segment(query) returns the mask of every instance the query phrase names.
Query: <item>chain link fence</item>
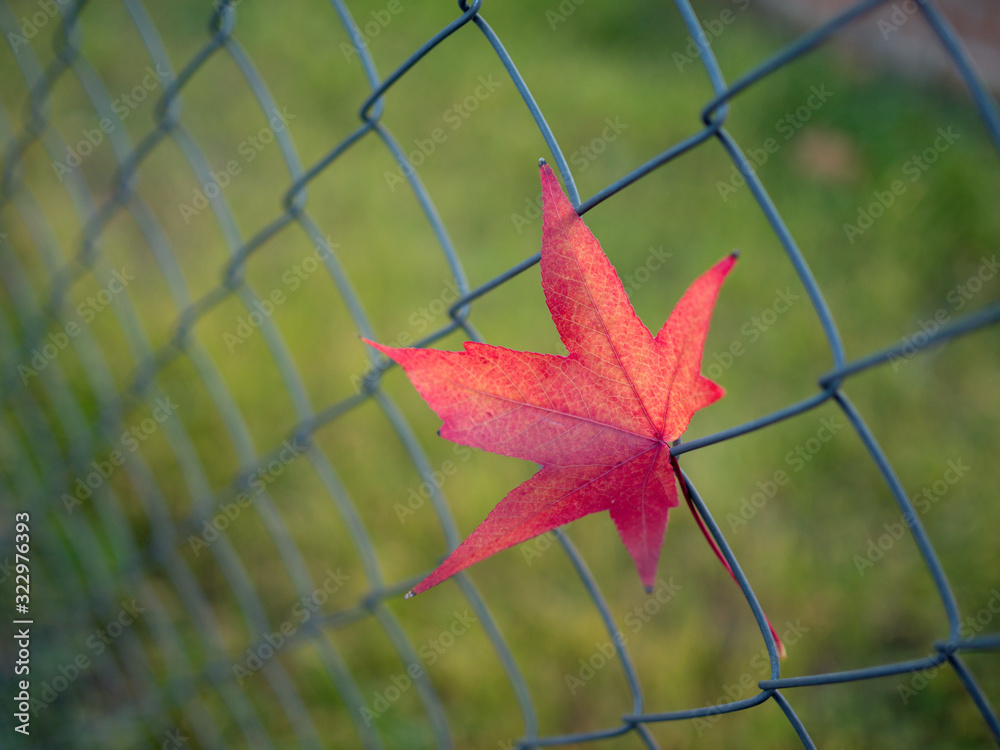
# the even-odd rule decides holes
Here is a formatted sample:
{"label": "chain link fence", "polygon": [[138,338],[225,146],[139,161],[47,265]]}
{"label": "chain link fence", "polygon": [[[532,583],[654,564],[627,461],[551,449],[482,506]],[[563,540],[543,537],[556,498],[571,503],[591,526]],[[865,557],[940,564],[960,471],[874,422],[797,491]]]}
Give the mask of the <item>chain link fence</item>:
{"label": "chain link fence", "polygon": [[[248,267],[271,239],[298,228],[317,251],[300,273],[328,273],[359,335],[378,338],[342,256],[305,204],[309,185],[372,141],[390,153],[435,237],[455,291],[447,306],[447,323],[412,344],[425,347],[455,332],[481,341],[469,318],[478,301],[538,263],[537,253],[478,286],[470,285],[460,254],[409,156],[386,124],[394,90],[431,62],[435,48],[463,36],[482,35],[496,54],[551,153],[547,154],[581,215],[670,162],[711,143],[726,150],[782,246],[820,322],[834,364],[812,396],[752,421],[676,446],[675,456],[739,437],[828,404],[836,405],[859,437],[903,513],[949,625],[926,658],[785,678],[759,601],[711,511],[686,476],[687,490],[733,572],[760,629],[771,672],[750,698],[668,712],[645,704],[636,667],[597,581],[565,533],[555,534],[605,626],[633,705],[618,724],[587,733],[540,734],[536,705],[525,677],[485,599],[464,573],[455,582],[502,666],[520,711],[524,734],[509,747],[576,746],[629,734],[641,747],[658,747],[650,726],[701,719],[775,703],[806,748],[817,746],[786,696],[797,688],[905,675],[941,666],[955,673],[994,738],[1000,741],[1000,722],[962,655],[1000,648],[1000,634],[963,635],[962,612],[917,511],[871,430],[840,386],[849,378],[957,337],[978,333],[1000,320],[1000,303],[942,325],[934,332],[849,361],[820,286],[753,166],[725,126],[731,100],[801,58],[886,2],[863,1],[780,50],[732,81],[725,80],[708,38],[688,0],[675,2],[714,91],[694,132],[589,197],[580,197],[565,153],[513,60],[488,22],[483,2],[460,2],[453,19],[386,76],[377,71],[368,43],[382,16],[355,18],[342,0],[322,11],[342,25],[370,86],[353,131],[313,164],[302,165],[279,106],[238,37],[238,3],[221,2],[210,15],[208,38],[178,69],[170,59],[157,27],[141,0],[124,0],[123,7],[149,54],[148,95],[157,97],[155,123],[133,144],[121,124],[132,109],[110,94],[90,60],[79,21],[98,3],[48,0],[19,13],[0,2],[0,25],[29,93],[24,127],[0,111],[0,145],[3,159],[0,231],[17,216],[31,241],[18,249],[0,234],[2,392],[4,544],[12,540],[14,511],[31,513],[33,575],[61,593],[62,601],[46,601],[38,584],[34,607],[60,613],[60,622],[38,623],[32,686],[34,747],[330,747],[330,731],[312,709],[328,701],[344,705],[353,722],[351,744],[380,749],[400,740],[380,734],[379,707],[369,699],[331,633],[374,619],[384,633],[383,647],[405,666],[393,693],[415,687],[436,746],[453,748],[458,743],[441,695],[392,603],[427,572],[419,569],[403,580],[383,572],[369,529],[326,452],[316,443],[316,433],[367,407],[379,409],[423,479],[449,549],[461,538],[415,430],[381,386],[387,363],[373,358],[368,372],[357,374],[357,394],[317,408],[271,314],[280,298],[258,292],[248,279]],[[184,118],[184,91],[219,57],[234,66],[257,102],[291,178],[285,186],[259,185],[270,198],[280,192],[283,210],[250,238],[242,238],[223,181]],[[207,314],[236,300],[248,327],[258,330],[285,384],[296,426],[260,452],[225,378],[197,334]],[[363,567],[364,589],[347,608],[322,606],[345,582],[341,570],[312,571],[268,487],[292,460],[307,464]],[[194,297],[178,259],[189,254],[178,226],[149,205],[139,188],[145,165],[166,150],[188,166],[203,189],[187,207],[192,216],[210,209],[230,255],[217,284]],[[224,529],[208,539],[206,521],[251,507],[293,585],[291,599],[317,615],[285,633]],[[143,244],[175,307],[167,341],[153,343],[125,290],[131,278],[102,253],[103,238],[124,215]],[[58,134],[49,97],[67,76],[77,79],[98,118],[99,138],[109,141],[117,167],[100,186],[86,180],[66,154],[88,155]],[[231,441],[240,470],[222,479],[203,459],[159,376],[181,362],[188,380],[199,382]],[[933,2],[918,2],[917,13],[952,60],[995,147],[1000,148],[1000,114],[954,32]],[[38,149],[48,154],[84,232],[71,239],[41,211],[23,164]],[[94,671],[77,660],[43,662],[42,648],[59,652],[59,628],[88,633],[101,622],[87,655],[112,649],[118,657]],[[233,625],[212,608],[213,597],[230,597],[248,632],[265,634],[239,672],[226,657],[236,639]],[[90,310],[111,309],[114,331],[73,325],[72,291],[81,284],[96,285]],[[328,687],[307,695],[275,650],[302,651]],[[34,27],[54,25],[54,57],[41,64],[24,21]],[[104,336],[136,364],[126,379],[111,365]],[[241,685],[259,670],[271,699],[253,698]],[[128,502],[105,477],[115,471],[128,483],[137,502]],[[73,371],[55,356],[70,345],[83,363]],[[112,449],[148,441],[162,441],[163,452]],[[169,455],[175,470],[169,481],[155,466],[156,456]],[[211,555],[191,557],[189,540],[198,533]],[[3,713],[4,737],[17,737],[8,704]],[[180,518],[173,499],[180,492],[192,499]],[[17,654],[11,649],[2,679],[10,679]],[[41,290],[32,280],[40,268],[46,280]],[[287,728],[282,740],[274,736],[275,721]]]}

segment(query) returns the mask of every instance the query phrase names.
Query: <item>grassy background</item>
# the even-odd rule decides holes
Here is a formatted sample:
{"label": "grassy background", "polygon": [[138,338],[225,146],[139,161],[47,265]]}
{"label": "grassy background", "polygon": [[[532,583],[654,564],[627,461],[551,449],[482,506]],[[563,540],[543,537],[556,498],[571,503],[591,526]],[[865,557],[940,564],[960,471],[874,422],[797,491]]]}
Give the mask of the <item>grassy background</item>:
{"label": "grassy background", "polygon": [[[963,91],[892,78],[836,42],[773,74],[734,100],[726,125],[746,151],[778,144],[758,171],[824,290],[851,358],[894,343],[943,309],[953,319],[997,300],[1000,280],[990,277],[960,312],[949,295],[994,255],[1000,230],[998,162]],[[943,610],[911,539],[901,539],[861,575],[857,561],[901,514],[859,440],[833,405],[685,456],[682,461],[724,531],[779,633],[796,626],[782,674],[800,675],[921,657],[947,630]],[[630,293],[640,317],[655,331],[691,280],[734,247],[743,253],[720,298],[704,359],[729,396],[693,419],[688,440],[738,424],[807,397],[832,363],[817,318],[748,188],[721,195],[733,167],[721,148],[711,141],[599,205],[585,217],[622,277],[636,274],[656,249],[670,259]],[[483,13],[509,49],[568,158],[584,198],[698,128],[698,112],[712,94],[702,66],[678,59],[689,42],[678,12],[664,4],[589,1],[552,26],[558,3],[487,3]],[[487,41],[470,26],[433,51],[386,94],[383,121],[408,153],[440,127],[446,136],[419,169],[474,287],[538,250],[541,224],[527,213],[539,193],[535,163],[547,147]],[[988,613],[997,580],[995,448],[1000,437],[997,336],[986,331],[851,379],[845,385],[912,495],[942,478],[951,460],[971,468],[922,515],[966,616]],[[567,528],[608,598],[641,676],[647,710],[666,711],[724,701],[741,679],[765,679],[761,637],[742,598],[683,509],[674,514],[659,567],[677,593],[646,620],[634,614],[649,603],[607,517],[588,517]],[[419,338],[447,322],[437,305],[452,277],[430,228],[386,149],[370,134],[309,184],[305,208],[331,240],[380,341]],[[565,554],[543,541],[505,551],[470,571],[528,681],[544,734],[614,727],[632,707],[619,666],[612,663],[572,691],[567,682],[608,638]],[[322,2],[240,5],[235,34],[282,110],[301,165],[312,165],[353,130],[368,86],[341,26]],[[401,518],[397,508],[423,481],[381,410],[371,400],[313,435],[370,533],[384,580],[395,583],[430,569],[447,550],[430,503]],[[821,747],[979,747],[989,734],[953,673],[943,670],[904,703],[911,677],[792,690],[786,695]],[[285,277],[313,251],[308,236],[293,224],[259,247],[246,267],[246,283],[260,296],[287,294],[273,318],[315,411],[350,396],[369,361],[337,288],[322,268],[292,287]],[[219,52],[183,88],[181,121],[216,171],[235,159],[241,170],[223,190],[244,241],[279,216],[289,176],[278,145],[240,150],[267,122],[233,59]],[[260,454],[278,445],[300,419],[263,334],[226,345],[248,308],[233,295],[202,318],[191,334],[213,361]],[[460,748],[503,748],[523,731],[514,694],[480,624],[426,664]],[[217,288],[231,253],[211,209],[185,220],[179,205],[191,202],[199,182],[169,138],[142,163],[136,187],[162,228],[193,300]],[[298,458],[267,490],[316,582],[338,567],[351,577],[323,606],[329,612],[353,606],[371,582],[312,460]],[[463,451],[436,437],[438,423],[397,368],[383,382],[435,469],[455,465],[440,487],[464,536],[505,493],[534,472],[527,462]],[[239,663],[262,635],[247,624],[214,555],[194,554],[182,533],[176,544],[220,622],[225,654],[205,649],[166,572],[151,558],[143,564],[194,665]],[[157,374],[156,385],[179,405],[174,424],[189,432],[216,502],[222,502],[243,461],[198,370],[182,355]],[[102,258],[135,274],[127,296],[154,350],[171,341],[178,310],[139,226],[123,212],[101,234]],[[489,342],[530,351],[563,352],[547,314],[535,266],[474,303],[470,320]],[[82,14],[81,50],[113,98],[139,84],[151,60],[126,11],[111,3],[92,3]],[[796,738],[776,704],[704,722],[650,725],[662,747],[796,747]],[[245,512],[225,531],[273,626],[289,619],[297,597],[268,528],[256,512]],[[697,7],[703,21],[731,17],[712,47],[732,79],[793,37],[746,3],[704,3]],[[279,653],[327,747],[357,747],[354,725],[311,645]],[[369,704],[405,669],[376,618],[327,631]],[[61,619],[75,592],[41,561],[38,573],[45,646],[37,655],[42,679],[82,649],[102,616]],[[26,153],[22,173],[54,235],[52,245],[65,261],[79,251],[82,225],[44,150],[37,143]],[[402,2],[369,45],[383,75],[456,15],[452,4]],[[386,600],[413,645],[430,644],[469,605],[450,582],[412,601]],[[142,454],[174,521],[181,522],[200,502],[162,430],[143,444]],[[185,2],[147,9],[177,69],[206,42],[206,4]],[[128,668],[129,654],[110,649],[52,710],[87,727],[118,704],[99,679],[112,660]],[[412,688],[375,722],[386,747],[432,747],[427,714]],[[52,89],[51,127],[72,144],[98,120],[79,81],[65,74]],[[9,248],[40,299],[51,284],[22,212],[7,203],[0,213]],[[136,365],[116,316],[106,311],[89,326],[118,388],[127,385]],[[120,471],[99,492],[114,493],[140,545],[153,538],[139,481]],[[297,738],[262,674],[243,685],[280,748]],[[90,420],[99,406],[84,360],[68,349],[55,362]],[[5,47],[4,140],[26,123],[26,90]],[[81,509],[109,569],[121,571],[130,560],[95,502]],[[843,227],[897,178],[908,188],[869,230],[850,243]],[[116,163],[107,140],[78,168],[99,203],[109,196]],[[904,171],[909,160],[932,145],[941,127],[961,135],[915,182]],[[37,533],[73,546],[73,532],[58,501],[36,515]],[[207,680],[191,696],[218,718],[232,747],[244,743]],[[790,480],[744,523],[735,522],[743,501],[783,470]],[[986,652],[966,660],[994,702],[1000,694],[1000,669]],[[148,652],[153,682],[164,682],[166,656],[144,618],[134,626]],[[156,95],[148,97],[121,124],[134,144],[150,131]],[[126,728],[101,740],[101,747],[135,747],[158,739]],[[591,160],[584,150],[600,138],[608,117],[626,127]],[[463,118],[458,108],[489,77],[501,84]],[[0,307],[16,338],[23,311],[7,288]],[[36,379],[29,390],[60,424],[51,389]],[[389,6],[378,1],[349,3],[360,24]],[[72,288],[70,309],[101,288],[89,276]],[[31,42],[36,55],[50,61],[53,22]],[[796,113],[821,86],[832,95],[805,117]],[[784,290],[800,298],[774,319],[768,312]],[[812,453],[825,419],[844,427]],[[639,746],[631,735],[598,744],[609,749]],[[15,18],[38,11],[32,2],[8,4]],[[735,341],[745,353],[713,371]],[[162,723],[184,729],[184,717],[172,707]],[[454,333],[435,346],[456,349],[464,338]],[[126,427],[148,415],[137,409],[123,417]],[[54,459],[32,458],[43,477]],[[73,566],[87,579],[85,554]],[[124,574],[114,584],[134,595]],[[68,450],[57,426],[56,451]]]}

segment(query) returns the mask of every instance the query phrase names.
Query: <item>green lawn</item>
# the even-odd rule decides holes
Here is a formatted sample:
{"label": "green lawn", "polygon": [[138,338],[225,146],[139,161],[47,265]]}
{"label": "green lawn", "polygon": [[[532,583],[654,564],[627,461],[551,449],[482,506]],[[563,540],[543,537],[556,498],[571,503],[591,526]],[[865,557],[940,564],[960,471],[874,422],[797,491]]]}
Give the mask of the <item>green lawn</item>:
{"label": "green lawn", "polygon": [[[955,320],[1000,298],[994,258],[1000,233],[1000,161],[963,90],[899,79],[840,47],[819,49],[735,98],[725,125],[748,154],[817,278],[852,359],[897,342],[931,320]],[[685,455],[681,461],[719,523],[779,633],[787,634],[787,677],[921,658],[948,632],[943,608],[886,484],[839,409],[828,404],[792,420]],[[586,214],[648,328],[657,329],[692,279],[734,248],[742,255],[719,298],[702,368],[728,390],[726,398],[695,416],[686,440],[740,424],[809,396],[832,362],[817,316],[749,189],[737,183],[724,150],[714,140],[664,166]],[[524,2],[483,4],[561,145],[583,199],[697,129],[712,88],[674,8],[650,4]],[[1000,439],[1000,344],[991,329],[850,378],[843,390],[866,418],[919,510],[973,633],[997,631],[989,603],[999,600],[995,447]],[[382,122],[414,160],[474,288],[539,250],[537,159],[552,155],[486,38],[470,25],[442,44],[387,92]],[[647,598],[608,518],[591,516],[566,528],[605,593],[641,677],[646,711],[669,711],[749,696],[768,674],[761,637],[742,597],[683,508],[674,513],[662,556],[660,600]],[[386,148],[371,133],[309,183],[304,208],[332,244],[379,341],[417,340],[446,324],[453,278],[434,234]],[[603,665],[608,634],[565,554],[545,536],[482,562],[469,571],[528,683],[545,735],[613,727],[633,708],[619,664]],[[302,165],[309,168],[358,126],[357,110],[370,89],[329,6],[244,4],[233,32],[270,91]],[[386,583],[426,573],[446,552],[444,535],[405,445],[372,400],[317,430],[313,440],[367,530]],[[253,252],[244,277],[259,298],[276,300],[270,313],[314,412],[351,396],[370,362],[347,308],[304,231],[292,223]],[[820,747],[981,747],[990,734],[953,671],[942,670],[928,679],[913,676],[784,691]],[[450,582],[411,601],[387,600],[437,689],[458,748],[504,748],[524,731],[515,696],[481,623],[469,623],[460,586]],[[289,174],[259,106],[233,60],[220,51],[183,87],[181,124],[208,158],[244,242],[281,215]],[[302,416],[263,333],[232,294],[200,319],[190,335],[212,361],[246,427],[247,444],[262,455],[279,446]],[[200,183],[169,138],[143,162],[135,186],[163,231],[192,301],[216,290],[231,254],[214,211],[198,208]],[[329,612],[353,606],[371,583],[315,460],[297,457],[268,481],[268,494],[316,583],[340,569],[348,578],[321,607]],[[456,447],[437,437],[438,421],[397,368],[384,375],[384,392],[406,417],[464,537],[506,492],[534,473],[528,463]],[[385,747],[432,747],[428,714],[411,686],[381,712],[375,706],[406,672],[379,619],[366,617],[328,633],[370,706]],[[176,545],[217,616],[226,653],[206,652],[168,574],[150,562],[150,578],[195,665],[245,663],[247,647],[259,643],[214,555],[194,548],[181,533]],[[196,366],[184,355],[164,366],[155,383],[179,405],[169,424],[187,431],[217,504],[234,500],[227,488],[245,464]],[[122,213],[101,234],[101,258],[136,275],[126,294],[152,348],[165,347],[175,332],[178,309],[140,226]],[[543,301],[537,265],[473,303],[470,320],[487,342],[524,350],[563,353]],[[139,86],[151,61],[124,9],[100,3],[82,12],[82,51],[113,99]],[[796,747],[796,737],[777,705],[708,720],[650,725],[662,748]],[[297,620],[298,594],[261,516],[246,510],[225,531],[272,625]],[[454,4],[349,3],[358,23],[371,22],[369,48],[383,76],[456,15]],[[732,80],[793,37],[746,1],[699,5],[723,71]],[[360,746],[353,722],[327,675],[319,649],[282,650],[280,658],[328,747]],[[25,157],[24,174],[66,260],[78,251],[82,226],[44,150],[36,144]],[[183,519],[198,503],[164,428],[140,447],[172,518]],[[148,7],[176,71],[207,41],[205,3],[183,3],[177,8]],[[52,126],[73,145],[98,121],[79,83],[68,73],[54,86]],[[89,324],[117,388],[127,385],[136,365],[117,317],[106,312]],[[49,281],[22,216],[6,204],[0,218],[35,293],[43,296]],[[243,685],[281,748],[296,738],[264,675],[251,674]],[[134,476],[120,471],[109,482],[140,544],[154,537]],[[116,162],[107,139],[78,168],[99,201],[107,197]],[[84,360],[68,349],[56,360],[89,419],[98,407]],[[161,84],[153,82],[121,124],[134,144],[149,132]],[[126,560],[96,503],[82,508],[113,571]],[[996,656],[981,652],[965,659],[994,704],[1000,697]],[[25,123],[25,87],[12,72],[0,100],[15,130]],[[81,648],[94,626],[63,634],[42,662],[53,669]],[[235,747],[244,742],[207,682],[196,690]],[[138,622],[158,681],[166,669],[153,632]],[[70,310],[102,287],[89,277],[72,288]],[[55,623],[63,596],[51,575],[46,616]],[[73,531],[56,502],[41,523]],[[50,60],[51,22],[31,44]],[[6,290],[0,308],[9,322],[21,314]],[[635,734],[596,746],[639,748]],[[54,400],[38,378],[30,388],[50,408]],[[434,345],[454,350],[465,338],[455,332]],[[125,417],[124,430],[150,415],[139,408]],[[17,19],[37,9],[24,1],[10,6]],[[0,70],[15,69],[9,49],[0,53]],[[107,712],[108,706],[83,698],[86,710]]]}

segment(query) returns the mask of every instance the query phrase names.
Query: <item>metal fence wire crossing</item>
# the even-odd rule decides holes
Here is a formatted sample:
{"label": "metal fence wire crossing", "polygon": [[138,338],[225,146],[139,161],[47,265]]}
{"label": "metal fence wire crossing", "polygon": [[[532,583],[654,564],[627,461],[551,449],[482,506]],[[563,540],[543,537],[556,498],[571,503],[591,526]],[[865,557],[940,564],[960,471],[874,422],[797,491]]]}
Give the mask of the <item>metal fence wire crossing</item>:
{"label": "metal fence wire crossing", "polygon": [[[35,246],[15,254],[0,227],[0,275],[8,302],[0,316],[2,412],[4,438],[0,447],[0,494],[52,529],[37,532],[38,562],[48,578],[72,582],[75,599],[63,605],[69,621],[87,622],[117,607],[116,593],[123,585],[142,594],[152,638],[164,660],[156,670],[139,636],[127,631],[115,645],[126,656],[104,676],[111,701],[100,719],[72,713],[36,731],[70,746],[84,726],[96,746],[113,721],[133,723],[137,748],[168,729],[164,716],[180,716],[200,747],[224,747],[232,725],[250,748],[276,747],[257,706],[236,683],[230,664],[219,658],[196,667],[170,616],[163,587],[151,585],[146,573],[155,567],[197,627],[204,652],[225,655],[225,635],[198,580],[181,552],[188,534],[216,512],[216,496],[187,429],[176,419],[161,426],[193,499],[189,516],[179,524],[169,514],[165,490],[139,452],[126,455],[123,468],[142,506],[127,509],[112,490],[95,495],[96,516],[53,512],[60,496],[110,441],[125,429],[136,409],[170,402],[157,383],[158,373],[183,358],[202,381],[231,438],[242,469],[231,481],[238,490],[291,445],[301,452],[325,489],[356,547],[368,585],[365,595],[348,609],[325,613],[321,623],[298,632],[293,645],[309,644],[354,723],[359,746],[381,749],[385,740],[365,717],[366,698],[328,632],[373,617],[405,666],[421,662],[386,599],[400,597],[426,570],[405,581],[385,580],[368,530],[329,459],[313,442],[313,434],[365,404],[375,403],[395,430],[422,477],[433,473],[415,433],[380,385],[389,364],[373,356],[355,396],[315,409],[274,321],[265,317],[259,327],[288,389],[298,426],[262,454],[254,448],[246,425],[215,364],[192,333],[209,310],[234,297],[250,311],[261,299],[245,277],[247,265],[268,240],[297,226],[315,245],[360,335],[377,338],[347,272],[306,205],[308,185],[361,142],[376,140],[391,154],[429,223],[460,296],[448,309],[448,323],[416,344],[424,347],[461,328],[470,341],[482,340],[468,320],[475,302],[539,262],[537,254],[473,288],[430,194],[384,121],[387,91],[407,84],[407,74],[454,36],[481,34],[496,53],[548,147],[548,155],[580,215],[659,168],[695,149],[721,146],[738,169],[781,244],[820,321],[834,363],[812,396],[750,422],[674,447],[675,456],[744,435],[833,402],[855,430],[903,513],[950,625],[925,658],[834,673],[785,678],[760,603],[707,505],[685,475],[689,495],[730,566],[760,629],[770,662],[770,675],[750,698],[683,710],[659,711],[644,702],[636,669],[598,585],[567,536],[555,532],[606,627],[631,693],[632,710],[614,727],[576,734],[540,735],[533,697],[503,634],[467,575],[455,579],[506,671],[524,723],[518,748],[581,744],[631,733],[647,748],[658,747],[649,725],[747,710],[774,700],[806,749],[817,746],[788,699],[795,688],[874,679],[948,665],[961,683],[999,744],[1000,720],[963,660],[964,652],[1000,649],[1000,633],[963,637],[959,606],[919,516],[876,438],[841,387],[846,379],[904,354],[902,343],[849,362],[833,317],[805,259],[750,162],[725,126],[731,99],[800,59],[888,0],[860,1],[727,83],[689,0],[675,0],[714,91],[688,136],[587,199],[580,197],[564,153],[517,67],[486,19],[489,4],[461,1],[453,19],[388,75],[379,74],[359,24],[343,0],[330,0],[333,13],[350,38],[371,90],[358,106],[358,127],[314,164],[303,166],[287,129],[273,133],[290,176],[274,219],[249,239],[241,238],[230,206],[221,190],[207,197],[230,254],[217,287],[192,300],[167,232],[135,186],[145,162],[170,142],[203,185],[212,182],[210,161],[185,125],[181,104],[185,88],[211,59],[223,55],[235,64],[267,119],[281,111],[238,38],[237,2],[221,2],[209,16],[207,41],[176,69],[142,0],[122,0],[162,82],[153,125],[137,144],[130,141],[100,77],[84,52],[81,19],[91,2],[58,2],[53,60],[43,67],[7,2],[0,2],[0,25],[29,91],[25,127],[13,129],[11,116],[0,108],[0,222],[16,214],[24,223]],[[102,236],[117,216],[131,216],[176,306],[171,340],[153,349],[127,294],[117,296],[111,307],[135,366],[127,384],[118,385],[93,333],[84,329],[74,340],[98,414],[94,419],[58,361],[51,362],[33,388],[24,387],[17,368],[56,325],[66,324],[69,291],[84,279],[108,280],[112,269],[102,251]],[[64,76],[76,77],[98,116],[118,125],[108,135],[118,169],[99,193],[74,170],[65,176],[64,187],[84,229],[67,263],[21,168],[27,154],[40,148],[57,161],[68,149],[50,119],[49,95]],[[955,32],[934,3],[920,0],[919,13],[962,79],[992,143],[1000,153],[1000,111]],[[270,660],[261,672],[302,747],[326,747],[295,681],[278,660]],[[251,632],[271,632],[261,597],[224,534],[211,553]],[[318,587],[267,491],[253,503],[301,598]],[[1000,322],[1000,304],[992,304],[908,345],[921,350]],[[424,672],[413,679],[438,746],[456,744],[439,694]],[[435,489],[430,499],[450,550],[462,540],[442,495]],[[20,257],[35,254],[48,277],[47,293],[37,297]],[[124,559],[110,560],[100,546],[106,533],[128,552]],[[144,517],[149,536],[142,538],[133,529],[136,512]],[[211,692],[216,710],[207,710],[200,699]]]}

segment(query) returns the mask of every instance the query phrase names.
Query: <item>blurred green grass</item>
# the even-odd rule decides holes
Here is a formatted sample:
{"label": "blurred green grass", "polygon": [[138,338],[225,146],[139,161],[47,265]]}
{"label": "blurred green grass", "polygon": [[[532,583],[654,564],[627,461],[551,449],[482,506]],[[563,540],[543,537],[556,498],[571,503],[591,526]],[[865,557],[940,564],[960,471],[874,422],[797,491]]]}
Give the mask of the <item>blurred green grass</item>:
{"label": "blurred green grass", "polygon": [[[852,358],[898,341],[941,308],[957,317],[947,295],[996,252],[1000,166],[964,93],[890,78],[833,45],[782,69],[734,100],[726,126],[747,151],[775,138],[779,146],[758,172],[816,274]],[[901,514],[856,436],[845,426],[802,467],[789,457],[840,412],[826,406],[771,428],[685,455],[682,462],[716,516],[779,633],[795,622],[804,632],[790,648],[782,673],[796,675],[916,658],[947,631],[943,611],[912,542],[903,539],[860,576],[856,560]],[[817,379],[832,363],[819,324],[774,235],[745,186],[723,199],[718,184],[730,178],[731,162],[714,141],[676,160],[591,210],[586,219],[623,277],[643,267],[654,247],[671,257],[630,295],[641,318],[655,330],[693,277],[736,247],[743,255],[721,296],[706,351],[706,369],[738,341],[746,350],[716,377],[729,395],[693,420],[688,440],[752,419],[813,393]],[[698,113],[712,93],[701,65],[677,66],[688,39],[676,10],[662,5],[587,2],[552,30],[544,4],[511,2],[484,7],[564,149],[584,198],[698,128]],[[418,168],[474,287],[538,251],[541,225],[525,213],[538,195],[536,160],[548,150],[485,38],[469,27],[433,51],[386,94],[383,120],[408,153],[440,127],[448,136]],[[881,442],[910,494],[941,478],[950,459],[967,463],[970,472],[922,516],[967,616],[985,607],[997,582],[995,451],[998,437],[997,337],[988,329],[932,352],[851,378],[844,387]],[[760,638],[749,609],[683,509],[672,521],[659,567],[679,592],[634,632],[628,614],[648,601],[607,517],[584,518],[567,529],[606,594],[641,675],[647,711],[673,710],[719,701],[744,673],[761,680]],[[309,184],[306,208],[330,237],[380,340],[420,337],[448,320],[434,306],[451,274],[410,189],[390,184],[397,165],[371,134]],[[470,569],[531,688],[544,734],[613,727],[632,708],[619,667],[607,666],[573,692],[566,683],[608,638],[565,555],[554,549],[528,559],[529,542]],[[289,122],[301,164],[311,165],[354,129],[367,88],[358,59],[344,57],[345,34],[327,7],[308,2],[284,8],[241,3],[235,31]],[[423,480],[377,405],[369,402],[319,430],[313,439],[332,464],[370,534],[385,581],[398,582],[432,568],[447,549],[430,503],[401,518],[398,509]],[[787,696],[821,747],[978,747],[989,734],[955,676],[943,671],[904,705],[896,678],[788,691]],[[292,290],[284,275],[312,253],[311,241],[293,225],[266,242],[246,265],[246,281],[262,298],[279,289],[288,297],[273,316],[315,410],[349,396],[369,360],[333,282],[320,270]],[[233,62],[219,53],[184,87],[182,122],[217,171],[236,158],[242,169],[223,190],[244,241],[277,217],[289,178],[276,145],[245,162],[237,147],[268,124]],[[471,629],[427,667],[460,747],[503,747],[523,731],[515,697],[481,627]],[[249,312],[234,296],[211,311],[192,332],[216,365],[260,453],[280,443],[299,418],[261,332],[232,348],[224,340]],[[218,286],[229,253],[211,209],[185,220],[177,206],[191,201],[198,182],[168,139],[143,165],[137,187],[161,223],[194,300]],[[325,609],[351,607],[369,585],[344,524],[309,462],[299,458],[268,489],[316,581],[338,566],[352,576]],[[475,452],[459,455],[435,434],[439,424],[398,370],[382,381],[437,470],[450,460],[458,468],[440,487],[464,536],[505,493],[534,472],[525,462]],[[530,351],[562,352],[544,304],[536,266],[472,304],[471,321],[489,342]],[[196,370],[182,357],[159,374],[220,498],[241,467],[225,426]],[[138,271],[129,296],[154,348],[169,342],[178,313],[140,231],[122,214],[101,237],[108,263]],[[134,86],[149,60],[123,9],[105,5],[84,11],[82,50],[113,96]],[[685,722],[650,726],[662,747],[797,746],[779,708],[770,704],[705,725]],[[256,513],[244,512],[226,531],[274,624],[288,619],[297,598],[275,545]],[[405,669],[377,620],[368,618],[329,633],[370,704]],[[284,651],[280,657],[330,747],[357,746],[353,724],[310,648]],[[404,4],[369,45],[383,76],[456,14],[453,6]],[[738,13],[712,46],[730,79],[790,40],[790,33],[753,9]],[[213,557],[180,546],[220,621],[233,663],[262,636],[249,630]],[[853,245],[842,228],[902,173],[906,161],[932,144],[940,126],[962,135]],[[428,644],[468,605],[451,582],[411,601],[387,601],[413,644]],[[42,149],[34,148],[23,167],[68,260],[78,248],[81,229]],[[204,3],[148,8],[176,67],[206,40]],[[409,690],[375,723],[387,747],[430,747],[434,738],[415,690]],[[191,512],[193,499],[162,434],[142,448],[176,520]],[[72,144],[96,119],[79,84],[66,75],[53,92],[52,125]],[[119,388],[127,384],[135,364],[110,314],[92,325]],[[259,674],[245,684],[281,747],[295,738]],[[107,197],[115,165],[107,141],[79,168],[97,197]],[[731,525],[744,500],[782,469],[791,480],[743,525]],[[140,540],[150,538],[137,488],[120,475],[112,480]],[[779,124],[821,85],[834,92],[787,140]],[[58,360],[91,417],[97,409],[82,363],[68,350]],[[448,117],[488,77],[502,83],[455,127]],[[1000,672],[988,656],[968,660],[988,695],[1000,697]],[[154,102],[150,96],[123,123],[134,143],[149,131]],[[763,330],[754,323],[786,288],[801,298]],[[608,117],[627,126],[594,160],[581,151],[599,138]],[[170,614],[202,664],[194,626],[176,602]],[[23,125],[25,91],[9,85],[0,100]],[[33,247],[16,215],[4,216],[12,247]],[[1000,280],[991,279],[961,313],[997,300]],[[48,287],[36,255],[21,255],[39,295]],[[350,9],[361,22],[385,4],[357,2]],[[698,13],[708,20],[734,4],[707,4]],[[73,288],[74,303],[97,291],[91,281]],[[609,748],[638,746],[631,736],[601,743]],[[457,348],[463,337],[454,333],[435,346]],[[52,27],[32,44],[43,56]],[[122,558],[109,534],[108,558]]]}

